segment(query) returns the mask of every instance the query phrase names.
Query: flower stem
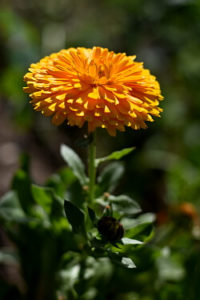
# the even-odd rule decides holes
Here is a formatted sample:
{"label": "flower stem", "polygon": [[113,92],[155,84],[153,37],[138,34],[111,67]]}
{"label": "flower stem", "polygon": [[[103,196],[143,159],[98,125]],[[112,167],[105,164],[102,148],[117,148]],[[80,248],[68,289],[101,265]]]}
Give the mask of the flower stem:
{"label": "flower stem", "polygon": [[90,144],[89,145],[89,159],[88,163],[89,163],[88,167],[89,179],[89,203],[92,203],[94,200],[95,192],[95,188],[96,170],[95,162],[96,154],[96,132],[93,132],[92,135],[92,140]]}

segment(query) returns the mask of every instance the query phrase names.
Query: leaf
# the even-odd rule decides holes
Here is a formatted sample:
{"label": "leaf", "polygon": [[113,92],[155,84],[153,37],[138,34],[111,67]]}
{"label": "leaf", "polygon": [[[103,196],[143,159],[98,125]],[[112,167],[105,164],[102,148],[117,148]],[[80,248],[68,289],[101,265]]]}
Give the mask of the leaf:
{"label": "leaf", "polygon": [[[73,265],[74,264],[67,266],[67,269],[62,270],[58,273],[58,277],[61,283],[61,288],[65,293],[72,288],[77,281],[78,281],[79,277],[80,270],[80,266],[79,264]],[[67,281],[67,285],[66,283]]]}
{"label": "leaf", "polygon": [[52,188],[54,192],[55,193],[59,196],[63,198],[64,198],[66,191],[72,183],[76,181],[76,178],[73,172],[70,168],[67,167],[60,169],[58,173],[54,174],[47,180],[46,185],[48,187]]}
{"label": "leaf", "polygon": [[127,258],[129,257],[124,257],[117,253],[109,252],[108,251],[108,255],[111,260],[116,263],[124,267],[129,268],[136,268],[136,266],[132,260],[133,259]]}
{"label": "leaf", "polygon": [[37,203],[45,210],[47,214],[50,214],[51,210],[52,200],[52,193],[51,189],[47,187],[43,187],[32,184],[31,189],[32,187],[32,193],[33,197],[36,202]]}
{"label": "leaf", "polygon": [[110,201],[112,205],[113,210],[114,210],[120,213],[121,212],[126,215],[130,215],[140,213],[141,211],[141,209],[138,203],[128,196],[126,195],[121,195],[117,196],[111,195],[108,197],[108,201]]}
{"label": "leaf", "polygon": [[132,260],[133,259],[131,259],[127,257],[122,257],[121,261],[122,265],[123,265],[127,268],[136,268],[136,266]]}
{"label": "leaf", "polygon": [[88,208],[88,213],[91,220],[93,224],[97,222],[97,218],[94,210],[89,207]]}
{"label": "leaf", "polygon": [[22,222],[26,220],[27,219],[25,214],[20,204],[19,200],[15,191],[10,191],[2,197],[0,201],[0,215],[4,220],[9,221],[18,222]]}
{"label": "leaf", "polygon": [[126,148],[119,151],[116,151],[105,157],[96,159],[95,162],[97,168],[98,166],[98,165],[106,161],[113,160],[118,160],[132,152],[135,148],[136,147],[132,147],[130,148]]}
{"label": "leaf", "polygon": [[77,154],[69,147],[65,145],[61,145],[61,155],[65,161],[66,161],[73,171],[74,174],[82,185],[87,185],[88,181],[88,179],[85,173],[85,169],[83,164],[81,160]]}
{"label": "leaf", "polygon": [[84,202],[85,196],[85,192],[84,190],[78,181],[76,179],[76,181],[72,183],[65,194],[65,197],[63,198],[66,198],[73,203],[78,207],[82,208]]}
{"label": "leaf", "polygon": [[146,213],[139,215],[137,218],[123,217],[122,222],[125,229],[128,230],[139,225],[139,224],[150,223],[154,223],[155,219],[155,214],[151,213]]}
{"label": "leaf", "polygon": [[67,200],[65,200],[64,204],[64,208],[66,216],[68,220],[71,225],[74,232],[77,233],[82,233],[84,236],[85,234],[85,228],[84,217],[84,213],[76,206],[71,202]]}
{"label": "leaf", "polygon": [[121,239],[121,241],[116,244],[113,244],[111,248],[111,251],[117,253],[121,253],[119,254],[124,255],[128,256],[133,254],[134,247],[133,246],[141,245],[144,243],[138,240],[127,238],[125,237]]}
{"label": "leaf", "polygon": [[111,193],[116,187],[124,172],[124,165],[119,162],[113,162],[104,168],[102,172],[97,179],[99,186],[98,194],[101,195],[105,192],[107,192]]}
{"label": "leaf", "polygon": [[31,205],[34,202],[33,199],[31,191],[31,181],[29,175],[23,170],[21,169],[17,171],[13,179],[12,184],[12,189],[16,191],[21,205],[25,212],[28,212]]}
{"label": "leaf", "polygon": [[133,239],[132,238],[138,239],[144,242],[146,242],[152,238],[153,234],[153,227],[152,223],[144,223],[142,224],[136,225],[136,226],[126,231],[126,237]]}
{"label": "leaf", "polygon": [[185,271],[184,267],[180,261],[180,260],[177,253],[171,253],[170,248],[166,247],[165,247],[163,248],[162,248],[155,262],[156,264],[159,276],[159,277],[163,282],[168,281],[179,281],[183,279],[185,275]]}
{"label": "leaf", "polygon": [[143,242],[133,239],[127,238],[122,238],[121,240],[124,246],[125,245],[136,245],[143,244]]}

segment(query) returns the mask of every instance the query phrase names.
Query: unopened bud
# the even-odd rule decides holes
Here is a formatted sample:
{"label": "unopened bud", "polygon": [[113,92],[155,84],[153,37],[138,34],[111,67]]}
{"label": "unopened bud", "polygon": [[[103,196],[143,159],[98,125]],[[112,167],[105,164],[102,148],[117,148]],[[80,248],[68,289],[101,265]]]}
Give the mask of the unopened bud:
{"label": "unopened bud", "polygon": [[103,216],[99,221],[97,225],[98,230],[101,235],[106,239],[111,242],[116,242],[120,240],[123,237],[124,233],[124,229],[122,225],[119,221],[112,217],[107,216]]}

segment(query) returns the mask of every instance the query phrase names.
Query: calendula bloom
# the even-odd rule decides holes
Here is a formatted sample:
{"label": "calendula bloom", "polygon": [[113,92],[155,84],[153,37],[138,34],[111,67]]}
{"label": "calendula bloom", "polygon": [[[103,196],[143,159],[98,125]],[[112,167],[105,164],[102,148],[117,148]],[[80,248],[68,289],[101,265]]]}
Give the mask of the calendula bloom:
{"label": "calendula bloom", "polygon": [[143,63],[135,62],[135,56],[128,56],[124,53],[115,54],[114,52],[104,48],[96,47],[91,49],[81,48],[72,48],[55,53],[42,59],[37,64],[31,64],[29,71],[24,78],[27,84],[23,91],[30,93],[31,101],[36,111],[41,111],[45,116],[49,116],[53,115],[52,121],[54,125],[59,125],[66,119],[69,125],[76,125],[80,127],[87,121],[89,133],[93,131],[98,127],[106,128],[110,135],[115,135],[117,130],[124,131],[126,126],[136,129],[147,127],[145,121],[153,121],[152,116],[159,116],[162,110],[158,107],[159,101],[163,99],[161,95],[159,83],[157,82],[155,77],[150,74],[149,70],[143,68]]}

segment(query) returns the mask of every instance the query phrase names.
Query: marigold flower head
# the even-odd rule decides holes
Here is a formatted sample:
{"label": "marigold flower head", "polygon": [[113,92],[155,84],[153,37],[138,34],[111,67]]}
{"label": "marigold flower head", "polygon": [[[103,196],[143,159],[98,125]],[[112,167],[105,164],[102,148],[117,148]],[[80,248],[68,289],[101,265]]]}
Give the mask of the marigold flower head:
{"label": "marigold flower head", "polygon": [[46,116],[53,116],[52,121],[54,125],[59,125],[66,120],[70,126],[76,125],[82,127],[85,122],[88,122],[88,129],[90,133],[98,127],[106,128],[110,135],[115,135],[117,130],[124,131],[126,126],[136,129],[147,127],[145,121],[153,121],[152,116],[159,116],[162,109],[158,107],[159,101],[163,99],[161,95],[159,83],[157,82],[155,77],[150,74],[149,70],[143,68],[143,63],[135,62],[135,56],[128,56],[124,53],[115,53],[105,48],[93,47],[92,49],[80,48],[72,48],[55,53],[45,57],[35,64],[31,64],[29,71],[24,77],[27,85],[24,89],[25,92],[30,93],[31,101],[35,110],[40,111]]}

